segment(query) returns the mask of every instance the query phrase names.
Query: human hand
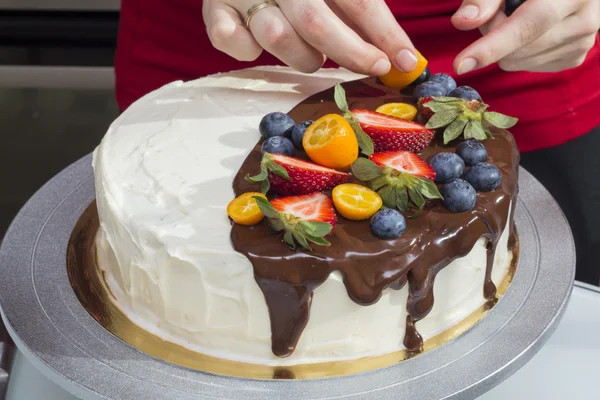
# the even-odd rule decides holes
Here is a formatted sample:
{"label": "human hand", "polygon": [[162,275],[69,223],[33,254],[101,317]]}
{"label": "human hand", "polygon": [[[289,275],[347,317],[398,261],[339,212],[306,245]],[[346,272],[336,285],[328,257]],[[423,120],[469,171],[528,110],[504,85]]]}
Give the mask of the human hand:
{"label": "human hand", "polygon": [[502,10],[503,0],[464,0],[462,5],[451,19],[455,27],[462,30],[480,29],[484,36],[459,53],[454,62],[454,67],[459,75],[498,62],[501,69],[508,71],[518,71],[522,70],[542,72],[554,72],[576,67],[582,64],[587,54],[594,44],[600,27],[600,0],[528,0],[508,18]]}
{"label": "human hand", "polygon": [[415,49],[409,38],[399,25],[383,0],[333,0],[326,2],[322,0],[277,0],[278,5],[262,9],[251,18],[248,29],[245,24],[247,10],[261,0],[203,0],[203,16],[209,37],[213,46],[240,61],[251,61],[256,59],[264,49],[292,67],[302,72],[313,72],[319,69],[327,57],[353,72],[377,76],[385,75],[391,69],[391,63],[401,71],[411,72],[417,64]]}

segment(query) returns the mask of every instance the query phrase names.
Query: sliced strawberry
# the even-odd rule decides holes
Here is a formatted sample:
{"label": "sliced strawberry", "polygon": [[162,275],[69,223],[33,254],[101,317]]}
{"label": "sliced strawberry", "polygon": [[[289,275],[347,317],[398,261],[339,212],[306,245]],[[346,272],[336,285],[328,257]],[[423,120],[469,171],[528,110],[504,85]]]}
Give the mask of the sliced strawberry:
{"label": "sliced strawberry", "polygon": [[275,199],[270,202],[259,196],[254,197],[260,209],[267,218],[271,227],[275,230],[283,233],[283,240],[291,249],[295,249],[297,244],[307,250],[312,251],[310,243],[328,247],[330,243],[324,238],[331,233],[337,221],[332,201],[328,196],[320,192],[310,194],[284,197]]}
{"label": "sliced strawberry", "polygon": [[352,109],[350,112],[360,125],[362,129],[372,140],[376,152],[395,150],[405,150],[417,153],[422,152],[431,142],[436,131],[427,128],[422,124],[383,114],[371,110],[361,109]]}
{"label": "sliced strawberry", "polygon": [[398,150],[400,151],[391,151],[376,153],[370,156],[369,159],[379,166],[386,166],[402,172],[406,172],[412,175],[423,178],[434,180],[436,176],[436,172],[420,157],[416,154],[409,151]]}
{"label": "sliced strawberry", "polygon": [[307,194],[320,191],[332,189],[336,186],[349,180],[352,175],[334,169],[323,167],[319,165],[296,158],[277,154],[265,153],[261,162],[261,173],[253,177],[245,177],[251,182],[257,183],[262,182],[262,192],[266,193],[270,188],[279,194],[284,195],[290,195]]}
{"label": "sliced strawberry", "polygon": [[418,101],[418,111],[422,121],[427,122],[434,114],[434,113],[430,108],[423,106],[433,100],[433,98],[431,97],[423,97],[425,98],[420,98]]}
{"label": "sliced strawberry", "polygon": [[280,197],[271,201],[272,206],[280,212],[290,214],[305,221],[316,222],[324,222],[336,226],[337,218],[332,201],[328,196],[320,192],[310,194],[297,196]]}

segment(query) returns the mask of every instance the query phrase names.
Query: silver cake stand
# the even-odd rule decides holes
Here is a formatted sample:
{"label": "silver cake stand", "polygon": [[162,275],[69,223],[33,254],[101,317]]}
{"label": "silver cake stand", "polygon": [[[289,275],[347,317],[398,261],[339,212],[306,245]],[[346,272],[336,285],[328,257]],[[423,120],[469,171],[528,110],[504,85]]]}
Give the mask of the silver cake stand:
{"label": "silver cake stand", "polygon": [[565,309],[573,285],[575,258],[571,232],[559,207],[546,190],[526,171],[521,170],[520,183],[521,191],[515,217],[520,235],[520,262],[512,283],[504,297],[478,324],[457,339],[416,357],[382,369],[336,378],[308,380],[253,380],[213,375],[173,365],[145,354],[119,340],[94,320],[81,305],[71,287],[66,270],[67,244],[75,223],[95,197],[90,155],[66,169],[41,188],[18,214],[6,236],[0,252],[0,302],[3,320],[20,350],[44,373],[67,390],[82,399],[226,399],[230,400],[361,399],[473,399],[498,384],[526,363],[542,346],[556,327]]}

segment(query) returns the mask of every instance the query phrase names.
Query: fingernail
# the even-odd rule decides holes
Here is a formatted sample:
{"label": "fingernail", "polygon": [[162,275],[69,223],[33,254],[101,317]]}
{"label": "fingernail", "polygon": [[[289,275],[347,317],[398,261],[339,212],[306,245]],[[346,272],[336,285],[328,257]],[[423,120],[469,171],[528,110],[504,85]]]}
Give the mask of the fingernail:
{"label": "fingernail", "polygon": [[405,72],[410,72],[414,70],[417,64],[418,60],[416,55],[412,51],[405,49],[403,49],[396,55],[395,60],[397,67],[401,70]]}
{"label": "fingernail", "polygon": [[382,58],[376,62],[372,68],[371,73],[371,75],[376,76],[381,76],[386,74],[390,71],[391,67],[391,63],[386,59]]}
{"label": "fingernail", "polygon": [[466,58],[459,64],[458,71],[457,71],[459,75],[467,73],[477,68],[478,63],[476,59],[472,58]]}
{"label": "fingernail", "polygon": [[479,9],[480,8],[475,5],[465,5],[467,6],[463,7],[456,12],[454,16],[459,18],[472,19],[476,18],[479,14]]}

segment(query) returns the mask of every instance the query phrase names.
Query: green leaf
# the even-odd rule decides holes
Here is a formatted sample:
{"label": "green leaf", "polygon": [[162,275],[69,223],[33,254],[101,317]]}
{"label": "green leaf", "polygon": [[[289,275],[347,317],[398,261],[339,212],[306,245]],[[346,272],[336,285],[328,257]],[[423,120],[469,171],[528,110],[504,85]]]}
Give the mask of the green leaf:
{"label": "green leaf", "polygon": [[345,115],[346,120],[349,122],[355,133],[360,150],[361,149],[362,153],[368,156],[372,155],[374,152],[374,145],[371,139],[364,131],[354,117],[350,116],[346,117]]}
{"label": "green leaf", "polygon": [[314,243],[318,245],[325,246],[330,246],[331,244],[331,243],[322,237],[314,237],[310,235],[307,235],[306,237],[309,241]]}
{"label": "green leaf", "polygon": [[430,180],[425,178],[421,178],[418,182],[418,189],[420,194],[429,199],[443,199],[443,196],[442,196],[434,182]]}
{"label": "green leaf", "polygon": [[435,113],[426,124],[426,127],[430,129],[435,129],[444,127],[452,123],[459,115],[459,110],[455,109],[446,109]]}
{"label": "green leaf", "polygon": [[483,128],[486,135],[487,139],[491,139],[493,138],[493,134],[492,133],[488,127],[487,125],[483,124]]}
{"label": "green leaf", "polygon": [[286,231],[283,237],[283,242],[285,242],[291,248],[289,249],[295,250],[296,245],[294,239],[293,235],[291,231]]}
{"label": "green leaf", "polygon": [[261,182],[261,193],[266,195],[268,192],[270,188],[270,183],[269,179],[266,179]]}
{"label": "green leaf", "polygon": [[266,168],[261,168],[261,172],[254,176],[250,176],[248,173],[245,177],[245,180],[251,183],[257,183],[267,179],[268,175],[268,172]]}
{"label": "green leaf", "polygon": [[270,225],[275,231],[280,232],[284,230],[285,230],[285,226],[282,220],[278,218],[269,218],[268,220]]}
{"label": "green leaf", "polygon": [[372,190],[377,191],[383,187],[389,184],[389,182],[385,175],[381,175],[383,176],[378,177],[373,180],[369,182],[369,186]]}
{"label": "green leaf", "polygon": [[482,124],[481,121],[469,120],[464,130],[464,139],[470,139],[472,138],[481,141],[487,139],[487,137]]}
{"label": "green leaf", "polygon": [[370,181],[382,175],[382,169],[372,161],[365,158],[358,158],[353,164],[351,168],[354,176],[362,181]]}
{"label": "green leaf", "polygon": [[259,208],[264,215],[269,218],[278,218],[280,217],[280,213],[273,207],[269,201],[259,196],[253,196],[253,198],[256,201]]}
{"label": "green leaf", "polygon": [[331,224],[322,222],[301,221],[299,224],[302,225],[303,231],[312,236],[318,237],[322,237],[330,233],[333,228]]}
{"label": "green leaf", "polygon": [[420,211],[424,206],[425,204],[425,200],[421,194],[416,190],[412,188],[409,188],[408,191],[409,196],[411,200],[417,207]]}
{"label": "green leaf", "polygon": [[467,116],[462,115],[457,118],[445,129],[444,134],[444,144],[448,144],[451,141],[459,137],[461,134],[468,121]]}
{"label": "green leaf", "polygon": [[499,128],[506,129],[513,127],[518,121],[518,119],[513,117],[507,116],[503,114],[495,112],[485,112],[483,115],[486,120],[493,125]]}
{"label": "green leaf", "polygon": [[274,162],[268,164],[268,169],[275,174],[287,180],[291,180],[287,171],[285,168]]}
{"label": "green leaf", "polygon": [[340,110],[344,112],[348,112],[349,108],[347,103],[345,91],[341,84],[337,83],[335,86],[334,93],[334,99],[337,106]]}
{"label": "green leaf", "polygon": [[437,113],[437,112],[441,112],[447,110],[457,110],[457,112],[461,110],[461,103],[460,101],[452,102],[439,102],[434,100],[427,103],[423,104],[423,106],[428,108]]}
{"label": "green leaf", "polygon": [[397,204],[396,200],[396,196],[394,190],[391,186],[390,186],[389,185],[382,188],[378,191],[378,193],[382,199],[384,205],[389,208],[396,208]]}
{"label": "green leaf", "polygon": [[293,232],[293,236],[296,241],[304,248],[309,251],[312,251],[312,249],[308,242],[304,236],[298,232]]}
{"label": "green leaf", "polygon": [[408,196],[407,192],[405,188],[398,188],[395,190],[396,204],[396,208],[403,211],[408,209]]}

